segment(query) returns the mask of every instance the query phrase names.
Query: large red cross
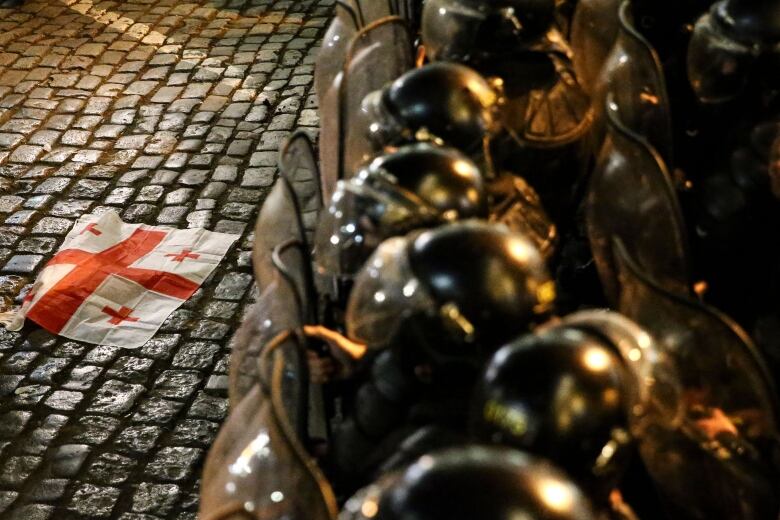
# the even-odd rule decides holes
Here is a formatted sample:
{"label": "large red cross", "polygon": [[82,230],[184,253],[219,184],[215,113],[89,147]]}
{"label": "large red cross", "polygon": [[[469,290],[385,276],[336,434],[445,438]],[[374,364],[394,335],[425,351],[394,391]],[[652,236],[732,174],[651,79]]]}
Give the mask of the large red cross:
{"label": "large red cross", "polygon": [[[115,275],[135,282],[150,290],[180,299],[186,300],[197,290],[198,284],[181,276],[168,272],[128,267],[134,262],[150,252],[163,240],[167,233],[163,232],[138,229],[127,239],[99,253],[91,253],[76,249],[69,249],[61,251],[48,262],[47,266],[62,264],[72,264],[76,267],[62,278],[37,301],[26,316],[55,334],[59,333],[82,304],[108,276]],[[106,312],[108,324],[117,325],[125,321],[134,321],[138,318],[130,318],[131,309],[123,308]]]}

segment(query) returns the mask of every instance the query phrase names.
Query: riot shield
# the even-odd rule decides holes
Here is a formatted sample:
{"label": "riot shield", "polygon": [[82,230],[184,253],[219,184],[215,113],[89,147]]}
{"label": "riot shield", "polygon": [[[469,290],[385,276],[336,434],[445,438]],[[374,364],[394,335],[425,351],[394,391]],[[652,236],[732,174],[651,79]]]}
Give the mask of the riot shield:
{"label": "riot shield", "polygon": [[203,520],[335,520],[337,513],[335,499],[329,484],[315,462],[306,450],[290,419],[290,412],[306,404],[289,399],[288,385],[297,386],[300,347],[294,335],[285,334],[268,344],[259,360],[259,381],[235,409],[223,426],[207,458],[202,482],[199,518]]}
{"label": "riot shield", "polygon": [[304,232],[306,245],[311,250],[313,237],[317,224],[319,212],[323,206],[323,200],[318,166],[314,147],[308,135],[302,131],[298,131],[289,138],[282,150],[280,164],[281,175],[289,185],[294,195],[294,201],[296,206],[299,226]]}
{"label": "riot shield", "polygon": [[[320,109],[326,108],[324,103],[327,99],[327,93],[335,83],[346,61],[346,54],[347,46],[358,30],[356,21],[352,18],[353,10],[346,11],[339,2],[336,8],[335,16],[324,35],[321,48],[318,52],[314,74],[314,80],[315,90],[320,101]],[[326,124],[324,116],[321,123]]]}
{"label": "riot shield", "polygon": [[345,65],[347,49],[350,42],[358,31],[375,22],[385,17],[396,16],[403,18],[412,26],[416,25],[419,13],[420,0],[339,0],[336,3],[335,15],[325,34],[317,59],[315,70],[315,89],[320,100],[325,99],[326,94]]}
{"label": "riot shield", "polygon": [[307,135],[300,132],[293,135],[282,149],[280,160],[280,177],[264,204],[256,223],[253,262],[256,281],[262,294],[234,338],[231,356],[230,387],[229,393],[231,404],[236,405],[257,381],[257,357],[268,341],[282,331],[300,329],[304,324],[317,322],[317,293],[313,284],[311,252],[311,239],[322,202],[319,185],[319,175],[312,145]]}
{"label": "riot shield", "polygon": [[679,408],[683,411],[677,419],[662,415],[647,421],[638,439],[641,456],[651,476],[673,512],[672,518],[718,520],[725,519],[775,520],[780,510],[780,475],[777,458],[780,446],[778,434],[776,392],[771,377],[751,340],[735,323],[718,312],[690,299],[671,293],[645,274],[618,239],[615,246],[621,282],[620,310],[647,330],[655,339],[659,347],[673,363],[681,388]]}
{"label": "riot shield", "polygon": [[411,23],[415,22],[416,11],[419,1],[411,0],[348,0],[359,22],[359,27],[364,27],[385,17],[392,16],[397,16],[406,20]]}
{"label": "riot shield", "polygon": [[625,126],[610,96],[607,108],[607,136],[589,184],[586,205],[586,220],[588,235],[601,282],[608,300],[613,307],[617,304],[621,293],[613,246],[613,238],[619,238],[644,271],[654,280],[668,290],[683,295],[689,293],[689,256],[686,234],[678,200],[664,162],[648,141]]}
{"label": "riot shield", "polygon": [[669,103],[663,70],[656,52],[641,34],[636,30],[631,14],[631,0],[624,0],[618,11],[618,29],[616,41],[605,62],[596,86],[596,102],[603,116],[611,104],[618,111],[621,122],[629,129],[639,135],[643,136],[658,153],[667,165],[672,165],[672,145],[673,137]]}
{"label": "riot shield", "polygon": [[381,88],[414,66],[414,56],[407,22],[399,16],[389,16],[374,21],[359,30],[348,44],[344,66],[320,101],[322,126],[320,136],[320,154],[324,200],[329,200],[338,179],[348,178],[354,174],[360,164],[376,153],[368,137],[370,120],[361,113],[361,103],[366,95]]}
{"label": "riot shield", "polygon": [[618,11],[621,0],[580,0],[577,4],[572,21],[571,36],[571,45],[574,51],[572,60],[573,66],[581,85],[592,97],[595,93],[595,87],[604,64],[616,40],[619,28]]}

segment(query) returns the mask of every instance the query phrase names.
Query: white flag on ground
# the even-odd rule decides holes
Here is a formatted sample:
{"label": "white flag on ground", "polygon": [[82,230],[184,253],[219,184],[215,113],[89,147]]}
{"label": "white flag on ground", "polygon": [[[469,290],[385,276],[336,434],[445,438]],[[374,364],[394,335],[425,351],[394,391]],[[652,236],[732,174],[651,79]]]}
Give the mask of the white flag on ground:
{"label": "white flag on ground", "polygon": [[7,325],[8,330],[20,330],[26,319],[31,319],[50,332],[78,341],[131,348],[139,347],[151,338],[169,315],[193,294],[224,257],[238,236],[198,229],[181,230],[122,222],[117,213],[109,212],[99,217],[91,215],[81,217],[67,236],[59,251],[44,268],[19,309]]}

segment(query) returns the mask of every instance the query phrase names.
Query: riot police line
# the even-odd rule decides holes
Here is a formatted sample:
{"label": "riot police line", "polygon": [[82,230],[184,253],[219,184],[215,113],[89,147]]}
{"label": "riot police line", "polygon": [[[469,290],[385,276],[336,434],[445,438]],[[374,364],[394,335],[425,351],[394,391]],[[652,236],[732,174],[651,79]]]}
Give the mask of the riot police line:
{"label": "riot police line", "polygon": [[780,443],[775,375],[780,367],[780,248],[771,231],[778,220],[780,182],[780,3],[776,0],[683,0],[673,5],[647,0],[339,0],[315,69],[322,125],[317,148],[305,133],[293,134],[280,154],[280,176],[257,221],[253,262],[260,298],[235,337],[230,370],[231,413],[209,455],[201,485],[201,519],[235,519],[563,519],[776,520],[780,511]]}

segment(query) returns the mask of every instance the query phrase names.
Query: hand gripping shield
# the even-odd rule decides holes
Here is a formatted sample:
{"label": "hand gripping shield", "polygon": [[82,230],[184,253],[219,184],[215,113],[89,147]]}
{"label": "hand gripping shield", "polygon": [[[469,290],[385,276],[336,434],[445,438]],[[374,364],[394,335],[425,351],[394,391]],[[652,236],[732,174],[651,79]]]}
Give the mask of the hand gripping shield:
{"label": "hand gripping shield", "polygon": [[376,152],[369,138],[370,118],[361,112],[361,104],[366,95],[380,89],[414,66],[414,57],[408,23],[404,18],[397,16],[386,16],[360,27],[349,41],[345,49],[343,65],[328,86],[321,86],[320,105],[322,126],[320,136],[320,154],[324,200],[329,200],[339,179],[351,177],[362,163]]}
{"label": "hand gripping shield", "polygon": [[681,388],[678,403],[670,402],[665,409],[679,416],[673,417],[658,408],[659,416],[647,418],[639,439],[641,456],[659,490],[668,502],[674,518],[721,520],[738,518],[751,519],[775,519],[780,511],[778,459],[779,449],[776,392],[773,382],[752,341],[733,321],[713,309],[670,292],[648,277],[618,241],[616,247],[622,290],[619,309],[624,314],[638,323],[654,337],[660,350],[673,366]]}

